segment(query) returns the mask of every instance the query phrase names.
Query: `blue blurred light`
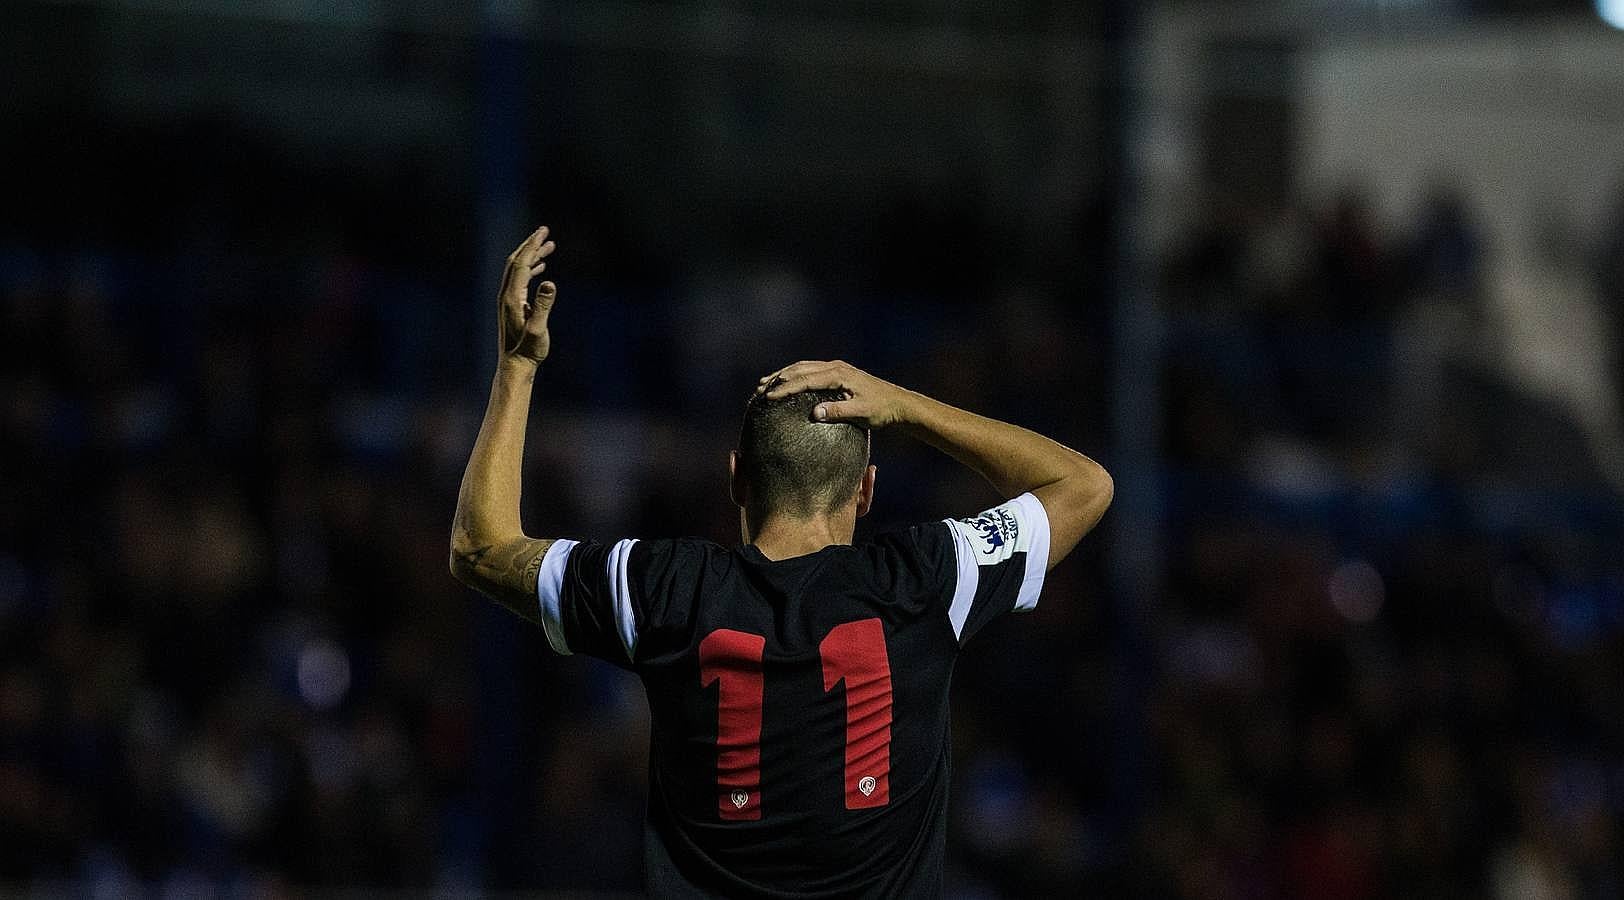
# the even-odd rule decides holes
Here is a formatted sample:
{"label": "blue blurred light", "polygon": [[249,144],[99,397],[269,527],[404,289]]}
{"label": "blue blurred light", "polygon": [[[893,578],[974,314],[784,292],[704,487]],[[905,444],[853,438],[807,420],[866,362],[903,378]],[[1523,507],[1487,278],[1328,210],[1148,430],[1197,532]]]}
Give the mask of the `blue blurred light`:
{"label": "blue blurred light", "polygon": [[1599,16],[1614,28],[1624,29],[1624,0],[1596,0],[1596,5]]}

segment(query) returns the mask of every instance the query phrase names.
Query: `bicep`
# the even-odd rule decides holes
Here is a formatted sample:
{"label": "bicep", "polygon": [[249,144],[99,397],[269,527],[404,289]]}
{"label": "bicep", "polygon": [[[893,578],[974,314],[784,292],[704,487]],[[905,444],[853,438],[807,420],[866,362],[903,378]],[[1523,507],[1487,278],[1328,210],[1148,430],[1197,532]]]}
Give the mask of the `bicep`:
{"label": "bicep", "polygon": [[548,551],[555,542],[550,539],[537,539],[521,536],[506,541],[453,551],[452,567],[458,578],[522,617],[537,624],[542,624],[536,594],[538,577]]}

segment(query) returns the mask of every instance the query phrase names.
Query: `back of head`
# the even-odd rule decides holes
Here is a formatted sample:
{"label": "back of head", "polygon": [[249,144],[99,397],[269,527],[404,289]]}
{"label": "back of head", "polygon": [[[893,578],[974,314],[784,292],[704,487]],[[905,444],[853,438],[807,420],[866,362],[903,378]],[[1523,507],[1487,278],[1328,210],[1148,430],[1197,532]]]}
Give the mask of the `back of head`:
{"label": "back of head", "polygon": [[847,423],[823,423],[814,421],[811,414],[817,403],[845,399],[845,393],[834,390],[806,391],[773,401],[757,394],[746,407],[739,444],[739,466],[749,488],[751,505],[761,511],[804,518],[834,511],[854,495],[869,460],[869,431]]}

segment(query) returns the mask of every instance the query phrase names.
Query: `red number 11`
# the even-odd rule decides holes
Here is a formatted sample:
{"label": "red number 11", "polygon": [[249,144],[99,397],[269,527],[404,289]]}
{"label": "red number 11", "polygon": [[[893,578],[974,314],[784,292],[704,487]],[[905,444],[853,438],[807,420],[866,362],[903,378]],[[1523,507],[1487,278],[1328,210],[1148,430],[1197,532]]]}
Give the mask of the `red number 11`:
{"label": "red number 11", "polygon": [[[827,693],[844,681],[847,719],[845,741],[844,792],[846,809],[884,807],[889,801],[889,756],[892,715],[892,684],[882,622],[876,617],[835,626],[819,645],[824,689]],[[719,816],[725,820],[758,820],[760,816],[760,751],[763,687],[762,662],[765,641],[763,636],[722,628],[704,637],[699,648],[702,687],[718,684],[717,792]]]}

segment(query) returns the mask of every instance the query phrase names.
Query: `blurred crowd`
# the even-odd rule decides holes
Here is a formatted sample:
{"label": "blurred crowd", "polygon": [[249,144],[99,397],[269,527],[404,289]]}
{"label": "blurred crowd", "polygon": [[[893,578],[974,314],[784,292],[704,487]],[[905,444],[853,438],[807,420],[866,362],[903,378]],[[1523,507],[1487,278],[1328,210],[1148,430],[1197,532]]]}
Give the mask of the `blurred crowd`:
{"label": "blurred crowd", "polygon": [[[959,669],[950,883],[956,895],[1611,897],[1624,892],[1624,561],[1624,506],[1597,455],[1592,424],[1557,392],[1531,393],[1498,358],[1459,346],[1496,333],[1494,249],[1473,223],[1469,199],[1444,190],[1402,227],[1379,226],[1354,192],[1324,204],[1259,205],[1221,197],[1155,274],[1165,342],[1157,487],[1161,583],[1137,587],[1112,581],[1112,520],[1052,577],[1037,612],[1001,623],[968,648]],[[221,249],[167,253],[12,244],[0,252],[0,886],[76,893],[271,896],[320,887],[637,891],[647,716],[633,678],[594,661],[552,657],[538,631],[459,587],[447,574],[447,537],[457,482],[482,409],[493,304],[474,294],[479,272],[388,263],[330,248]],[[873,272],[840,289],[766,250],[742,250],[726,269],[671,273],[648,261],[571,277],[570,254],[612,261],[636,252],[581,207],[558,218],[560,300],[530,436],[524,511],[532,534],[603,538],[682,533],[737,540],[723,474],[737,416],[754,377],[793,357],[843,357],[947,400],[1052,433],[1112,466],[1107,373],[1110,309],[1100,283],[1062,259],[986,285],[942,277],[935,261],[971,252],[933,238],[966,228],[953,210],[898,209],[896,230],[876,229]],[[876,528],[975,511],[999,498],[933,453],[881,434]],[[1617,235],[1568,263],[1599,301],[1624,310]],[[1076,256],[1107,252],[1082,223]]]}
{"label": "blurred crowd", "polygon": [[[1525,281],[1508,279],[1504,245],[1475,222],[1469,198],[1440,187],[1402,227],[1380,226],[1363,195],[1350,190],[1320,208],[1211,201],[1211,217],[1163,268],[1163,294],[1173,312],[1166,397],[1168,577],[1153,623],[1158,667],[1146,707],[1153,786],[1139,833],[1137,877],[1150,877],[1149,893],[1188,896],[1610,897],[1624,891],[1624,717],[1616,700],[1624,690],[1624,567],[1617,556],[1624,510],[1607,470],[1606,414],[1624,397],[1624,386],[1608,379],[1599,414],[1587,414],[1572,381],[1531,385],[1518,336],[1524,310],[1504,300]],[[1567,236],[1515,275],[1575,285],[1589,314],[1624,314],[1617,278],[1620,220],[1607,236]],[[1615,371],[1606,351],[1560,360],[1579,382]],[[1548,326],[1539,336],[1557,347],[1598,337]]]}

